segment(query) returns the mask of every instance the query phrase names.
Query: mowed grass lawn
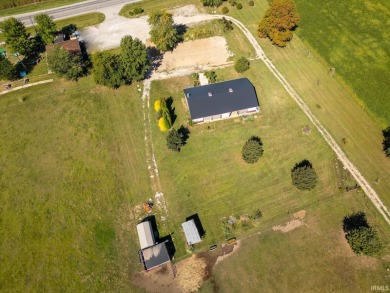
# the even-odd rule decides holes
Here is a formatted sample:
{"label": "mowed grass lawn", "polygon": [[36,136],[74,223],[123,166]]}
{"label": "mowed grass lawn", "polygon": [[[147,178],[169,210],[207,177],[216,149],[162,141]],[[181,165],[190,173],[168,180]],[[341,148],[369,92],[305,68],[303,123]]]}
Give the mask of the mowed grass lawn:
{"label": "mowed grass lawn", "polygon": [[390,36],[389,29],[390,3],[385,0],[361,0],[350,2],[329,1],[325,2],[320,1],[296,0],[297,5],[301,20],[297,34],[314,48],[329,65],[336,68],[336,72],[344,79],[346,83],[362,102],[368,111],[382,123],[386,125],[390,125],[390,93],[389,89],[390,71]]}
{"label": "mowed grass lawn", "polygon": [[[378,125],[353,98],[337,78],[331,78],[328,74],[329,68],[321,61],[316,58],[314,53],[307,57],[311,48],[305,45],[298,35],[294,35],[293,40],[284,48],[275,47],[266,39],[256,38],[267,55],[278,69],[286,78],[325,127],[331,134],[348,156],[377,192],[386,205],[390,207],[390,162],[382,152],[382,136],[381,129],[384,125]],[[267,1],[257,0],[254,7],[244,6],[242,10],[232,9],[228,14],[243,22],[255,37],[257,27],[268,6]],[[348,144],[342,143],[345,137]],[[386,89],[387,82],[381,86]]]}
{"label": "mowed grass lawn", "polygon": [[[0,197],[0,286],[4,292],[97,292],[114,290],[128,292],[138,291],[131,284],[131,274],[142,269],[138,263],[138,243],[132,211],[134,206],[150,196],[149,180],[145,161],[140,97],[135,86],[122,88],[115,91],[95,86],[93,79],[88,77],[74,83],[60,81],[0,96],[0,164],[1,168],[0,182],[1,186]],[[24,104],[18,101],[19,97],[24,97]]]}
{"label": "mowed grass lawn", "polygon": [[[213,288],[218,288],[220,292],[370,292],[372,286],[378,284],[389,285],[390,272],[386,269],[390,266],[388,254],[378,258],[354,255],[346,241],[341,228],[343,217],[353,211],[366,210],[369,220],[374,219],[376,211],[366,207],[366,200],[356,193],[350,193],[342,196],[335,197],[328,201],[323,201],[317,206],[309,207],[303,226],[286,233],[270,229],[264,229],[261,234],[242,240],[240,247],[235,253],[217,265],[214,271],[213,279],[207,282],[201,292],[215,292]],[[287,221],[278,223],[284,225]],[[389,233],[385,234],[389,238]]]}
{"label": "mowed grass lawn", "polygon": [[[163,188],[172,224],[171,228],[175,231],[175,244],[180,256],[184,251],[184,239],[179,228],[181,223],[190,215],[198,213],[206,232],[206,236],[200,247],[206,247],[224,239],[221,223],[222,218],[232,215],[252,214],[259,208],[263,213],[265,222],[285,216],[304,207],[330,197],[339,195],[335,178],[334,155],[317,132],[313,128],[310,135],[303,135],[302,128],[310,123],[260,61],[251,62],[251,69],[245,74],[255,86],[260,103],[261,111],[253,121],[229,120],[190,127],[191,135],[180,153],[169,151],[166,146],[166,134],[159,131],[156,121],[153,126],[156,156]],[[178,128],[183,124],[187,124],[189,115],[184,105],[182,89],[192,85],[190,77],[180,77],[168,80],[153,81],[151,90],[152,104],[157,99],[171,96],[177,117],[174,127]],[[319,181],[315,190],[308,192],[298,191],[291,183],[290,171],[294,164],[306,158],[311,161],[319,176]],[[256,164],[250,165],[243,162],[241,155],[241,150],[245,142],[253,135],[259,136],[264,144],[264,154]],[[220,81],[240,77],[232,67],[216,71]],[[152,112],[152,117],[157,115]]]}

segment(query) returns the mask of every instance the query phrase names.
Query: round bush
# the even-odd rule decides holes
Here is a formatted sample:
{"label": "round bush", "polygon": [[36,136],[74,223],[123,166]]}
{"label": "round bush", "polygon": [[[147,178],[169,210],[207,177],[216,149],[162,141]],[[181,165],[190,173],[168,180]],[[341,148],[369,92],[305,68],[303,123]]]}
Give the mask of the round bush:
{"label": "round bush", "polygon": [[260,138],[255,136],[253,136],[247,141],[243,147],[242,152],[242,157],[244,161],[250,164],[256,163],[259,159],[263,153],[263,145]]}
{"label": "round bush", "polygon": [[156,112],[159,112],[161,108],[161,105],[160,100],[156,100],[154,103],[154,108]]}
{"label": "round bush", "polygon": [[236,72],[240,73],[244,72],[248,70],[250,66],[250,64],[249,60],[244,57],[241,57],[235,61],[234,67],[236,71]]}
{"label": "round bush", "polygon": [[222,9],[222,13],[225,14],[227,14],[229,11],[228,7],[223,7]]}
{"label": "round bush", "polygon": [[236,4],[235,0],[229,0],[229,4],[232,6],[235,6]]}
{"label": "round bush", "polygon": [[161,117],[158,122],[159,127],[162,132],[163,132],[167,131],[168,127],[168,123],[164,117]]}
{"label": "round bush", "polygon": [[236,6],[238,10],[241,10],[243,6],[242,5],[241,3],[238,3]]}
{"label": "round bush", "polygon": [[254,1],[250,1],[248,2],[249,6],[254,6]]}
{"label": "round bush", "polygon": [[312,165],[309,161],[305,160],[304,160],[299,163],[295,165],[291,172],[292,184],[296,187],[301,190],[309,190],[313,189],[316,185],[317,181],[317,175]]}

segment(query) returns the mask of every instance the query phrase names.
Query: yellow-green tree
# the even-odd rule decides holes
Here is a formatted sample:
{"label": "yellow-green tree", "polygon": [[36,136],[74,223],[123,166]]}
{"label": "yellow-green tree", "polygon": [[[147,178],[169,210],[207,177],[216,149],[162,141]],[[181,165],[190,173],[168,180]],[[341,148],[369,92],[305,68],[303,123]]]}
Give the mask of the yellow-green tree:
{"label": "yellow-green tree", "polygon": [[299,20],[299,16],[295,5],[293,1],[287,0],[273,0],[270,7],[266,12],[264,17],[259,24],[257,32],[259,37],[264,38],[269,38],[272,42],[274,44],[281,47],[285,47],[287,42],[291,40],[293,36],[292,30],[297,26]]}

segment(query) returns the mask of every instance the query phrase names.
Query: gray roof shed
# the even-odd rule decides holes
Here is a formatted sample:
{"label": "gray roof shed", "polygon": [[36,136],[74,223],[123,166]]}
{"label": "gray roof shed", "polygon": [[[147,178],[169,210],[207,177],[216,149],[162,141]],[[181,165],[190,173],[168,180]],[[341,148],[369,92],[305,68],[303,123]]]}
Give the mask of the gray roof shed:
{"label": "gray roof shed", "polygon": [[182,223],[182,227],[184,231],[188,245],[192,245],[201,242],[201,240],[198,229],[197,228],[193,219],[186,222]]}

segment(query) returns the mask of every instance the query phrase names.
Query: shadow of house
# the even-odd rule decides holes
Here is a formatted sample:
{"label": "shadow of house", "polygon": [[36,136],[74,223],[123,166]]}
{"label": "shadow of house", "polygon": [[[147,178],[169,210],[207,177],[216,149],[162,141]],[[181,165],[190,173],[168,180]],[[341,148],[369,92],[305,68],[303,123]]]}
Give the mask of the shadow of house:
{"label": "shadow of house", "polygon": [[175,248],[171,234],[168,235],[161,238],[159,238],[159,242],[165,242],[166,247],[170,258],[172,260],[176,252],[176,248]]}

